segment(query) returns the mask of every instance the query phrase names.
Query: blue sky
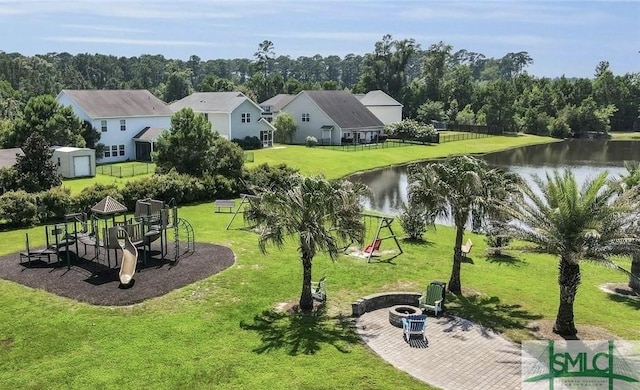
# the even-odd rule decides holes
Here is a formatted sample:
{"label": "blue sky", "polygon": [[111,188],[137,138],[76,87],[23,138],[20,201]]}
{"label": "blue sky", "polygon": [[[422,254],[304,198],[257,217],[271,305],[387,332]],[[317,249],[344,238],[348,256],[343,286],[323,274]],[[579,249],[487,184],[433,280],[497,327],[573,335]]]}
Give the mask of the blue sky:
{"label": "blue sky", "polygon": [[373,51],[375,42],[387,33],[398,39],[413,38],[424,48],[441,41],[453,46],[454,50],[464,49],[484,54],[488,57],[500,57],[509,52],[527,51],[535,62],[527,71],[537,76],[592,77],[599,61],[608,60],[615,75],[640,71],[640,1],[504,1],[354,0],[347,1],[329,0],[173,0],[93,0],[71,1],[0,0],[0,50],[31,55],[51,52],[98,53],[129,57],[144,54],[161,54],[168,58],[188,59],[193,53],[204,60],[220,58],[252,58],[260,42],[267,39],[274,43],[276,55],[298,56],[364,54]]}

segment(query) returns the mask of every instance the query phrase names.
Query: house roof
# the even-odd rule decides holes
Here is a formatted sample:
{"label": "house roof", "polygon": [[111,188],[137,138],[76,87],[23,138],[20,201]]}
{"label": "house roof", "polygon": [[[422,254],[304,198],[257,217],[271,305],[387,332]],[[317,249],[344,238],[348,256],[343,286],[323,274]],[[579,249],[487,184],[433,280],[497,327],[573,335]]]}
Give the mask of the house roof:
{"label": "house roof", "polygon": [[169,107],[175,112],[183,108],[188,107],[192,109],[196,112],[215,112],[230,113],[237,107],[245,101],[248,100],[259,108],[258,106],[242,93],[236,91],[234,92],[200,92],[194,93],[186,97],[171,104]]}
{"label": "house roof", "polygon": [[403,107],[403,105],[390,96],[384,92],[380,90],[374,90],[369,92],[366,94],[356,94],[355,96],[360,100],[363,105],[368,106],[392,106]]}
{"label": "house roof", "polygon": [[164,128],[152,127],[146,127],[143,129],[137,134],[133,137],[134,140],[147,141],[151,142],[155,140],[165,129]]}
{"label": "house roof", "polygon": [[262,107],[272,107],[272,111],[277,112],[283,110],[281,109],[297,96],[296,95],[288,94],[279,94],[259,104]]}
{"label": "house roof", "polygon": [[126,212],[127,208],[116,200],[110,196],[107,196],[91,208],[91,212],[102,215],[110,215],[122,213]]}
{"label": "house roof", "polygon": [[24,156],[24,154],[21,148],[10,148],[6,149],[0,149],[0,168],[11,167],[16,164],[16,159],[17,155]]}
{"label": "house roof", "polygon": [[343,129],[348,129],[374,127],[384,127],[383,123],[353,95],[349,92],[345,91],[303,91],[299,94],[305,94],[340,127]]}
{"label": "house roof", "polygon": [[135,117],[142,116],[171,116],[173,113],[169,107],[161,100],[156,97],[147,90],[62,90],[60,94],[66,94],[88,115],[93,118]]}

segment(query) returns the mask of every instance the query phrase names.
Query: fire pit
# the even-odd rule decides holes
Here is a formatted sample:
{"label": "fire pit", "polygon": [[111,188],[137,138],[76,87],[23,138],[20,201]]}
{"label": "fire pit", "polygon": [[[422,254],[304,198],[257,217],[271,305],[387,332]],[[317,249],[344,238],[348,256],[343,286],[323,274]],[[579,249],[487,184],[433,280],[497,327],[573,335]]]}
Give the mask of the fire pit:
{"label": "fire pit", "polygon": [[405,318],[411,315],[422,314],[421,309],[412,306],[404,305],[397,305],[389,308],[389,322],[393,325],[400,328],[402,327],[402,318]]}

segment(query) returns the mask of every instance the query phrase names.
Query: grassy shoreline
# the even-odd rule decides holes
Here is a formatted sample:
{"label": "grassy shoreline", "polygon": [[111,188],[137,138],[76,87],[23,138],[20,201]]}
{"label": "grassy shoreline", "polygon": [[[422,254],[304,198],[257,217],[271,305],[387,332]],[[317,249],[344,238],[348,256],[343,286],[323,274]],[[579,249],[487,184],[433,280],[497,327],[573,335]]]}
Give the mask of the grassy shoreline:
{"label": "grassy shoreline", "polygon": [[[238,229],[242,221],[225,231],[230,214],[214,213],[212,203],[180,207],[179,214],[194,226],[197,241],[227,245],[237,254],[236,264],[226,271],[145,302],[127,307],[95,307],[0,279],[0,388],[73,389],[118,387],[172,389],[176,388],[271,389],[275,388],[344,389],[424,389],[426,385],[389,365],[358,342],[339,319],[350,314],[350,303],[360,297],[382,291],[420,291],[432,280],[449,280],[454,229],[441,226],[427,232],[425,243],[402,242],[404,253],[389,263],[369,263],[343,255],[335,263],[323,254],[314,259],[313,276],[327,275],[328,316],[309,320],[281,316],[272,310],[278,303],[297,301],[300,291],[301,271],[295,242],[289,242],[282,252],[271,246],[265,256],[258,251],[256,234]],[[517,341],[531,337],[526,327],[531,320],[553,320],[557,306],[557,260],[550,255],[513,253],[508,258],[486,257],[483,237],[467,233],[474,243],[472,263],[462,265],[462,286],[481,295],[450,299],[449,309],[454,313],[482,323]],[[421,146],[359,152],[329,151],[317,148],[294,147],[256,151],[254,164],[284,162],[308,174],[322,173],[333,179],[356,171],[461,153],[481,153],[534,143],[550,142],[549,138],[527,137],[497,137],[425,147]],[[575,305],[576,323],[598,326],[624,339],[640,339],[640,303],[610,296],[598,288],[605,282],[623,282],[627,279],[617,272],[586,263],[583,267],[583,279]],[[34,245],[44,244],[43,227],[0,232],[0,256],[23,250],[24,233],[28,231]]]}

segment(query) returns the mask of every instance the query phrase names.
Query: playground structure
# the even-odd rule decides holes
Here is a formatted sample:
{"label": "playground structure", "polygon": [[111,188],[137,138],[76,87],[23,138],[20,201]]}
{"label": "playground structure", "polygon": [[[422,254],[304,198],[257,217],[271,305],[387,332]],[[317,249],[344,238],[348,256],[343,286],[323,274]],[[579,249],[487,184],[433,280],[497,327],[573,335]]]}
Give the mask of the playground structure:
{"label": "playground structure", "polygon": [[[370,241],[366,240],[365,242],[370,243],[361,251],[351,252],[351,254],[357,254],[358,257],[366,258],[369,263],[374,255],[374,253],[379,256],[382,244],[384,240],[392,239],[394,242],[398,252],[393,254],[389,260],[401,255],[403,251],[399,241],[391,226],[395,219],[393,216],[362,213],[362,215],[365,220],[365,227],[368,232],[374,221],[377,222],[374,236]],[[345,252],[351,249],[350,245],[345,248]],[[381,236],[383,233],[388,235]]]}
{"label": "playground structure", "polygon": [[[65,251],[67,268],[71,268],[70,248],[74,247],[76,255],[80,256],[79,249],[83,245],[85,256],[90,245],[94,250],[94,257],[89,260],[98,262],[106,256],[107,265],[111,270],[111,249],[114,253],[114,264],[118,266],[117,249],[122,251],[119,276],[122,284],[127,285],[132,281],[139,259],[139,247],[143,254],[142,260],[145,266],[154,241],[160,240],[160,255],[163,260],[168,255],[169,232],[173,232],[173,264],[177,263],[182,254],[194,252],[195,248],[193,228],[189,222],[179,217],[175,201],[165,202],[148,198],[137,201],[134,216],[127,219],[127,208],[112,197],[107,196],[91,208],[90,216],[85,213],[66,214],[64,223],[45,226],[46,245],[44,249],[32,250],[29,246],[29,238],[26,234],[26,251],[20,254],[20,263],[27,261],[30,266],[32,259],[47,259],[48,264],[51,260],[51,256],[56,255],[58,263],[62,260],[60,252]],[[181,238],[185,240],[186,244],[181,253]]]}

